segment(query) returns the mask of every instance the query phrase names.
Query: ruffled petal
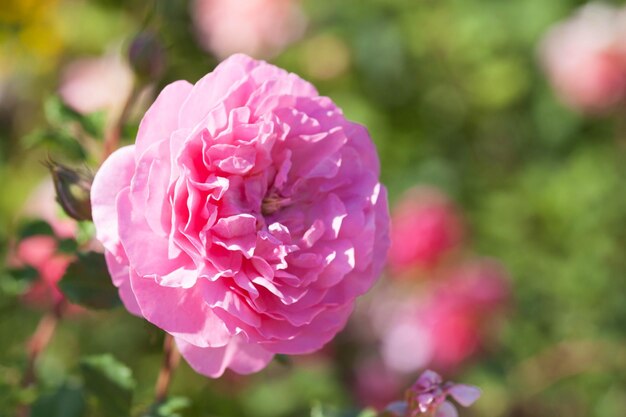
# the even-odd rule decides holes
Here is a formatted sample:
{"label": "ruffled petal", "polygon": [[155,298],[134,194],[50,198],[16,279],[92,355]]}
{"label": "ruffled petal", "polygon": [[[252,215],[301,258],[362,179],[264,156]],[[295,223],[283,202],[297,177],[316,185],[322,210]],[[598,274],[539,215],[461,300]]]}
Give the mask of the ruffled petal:
{"label": "ruffled petal", "polygon": [[117,210],[116,199],[121,190],[129,186],[135,170],[135,146],[131,145],[119,149],[107,158],[96,174],[91,189],[91,200],[93,221],[96,228],[96,237],[108,251],[115,252],[119,241],[118,214]]}
{"label": "ruffled petal", "polygon": [[[239,97],[231,93],[246,80],[246,74],[260,63],[242,54],[236,54],[225,60],[216,67],[214,71],[208,74],[197,82],[187,98],[180,108],[179,117],[179,127],[192,127],[205,118],[210,111],[220,103],[224,102],[227,98],[232,101],[241,101],[240,105],[245,104],[246,97]],[[245,91],[239,91],[240,94]]]}
{"label": "ruffled petal", "polygon": [[163,276],[186,266],[188,261],[187,255],[181,253],[174,257],[169,256],[167,237],[162,237],[154,233],[146,221],[143,212],[135,209],[130,201],[130,191],[128,187],[117,195],[117,208],[116,212],[120,231],[120,239],[131,266],[140,276]]}
{"label": "ruffled petal", "polygon": [[178,113],[182,104],[188,97],[193,87],[189,82],[180,80],[168,85],[164,88],[145,114],[141,122],[138,130],[136,142],[137,150],[137,155],[141,156],[147,148],[154,143],[170,138],[170,134],[177,130],[178,124]]}
{"label": "ruffled petal", "polygon": [[227,345],[216,348],[202,348],[192,344],[180,338],[176,338],[176,343],[181,354],[195,371],[201,374],[214,378],[220,377],[228,367],[239,374],[248,374],[257,372],[265,367],[273,358],[273,354],[264,349],[257,344],[253,344],[247,343],[241,335],[233,337]]}
{"label": "ruffled petal", "polygon": [[105,254],[105,258],[113,283],[118,289],[120,297],[125,307],[130,313],[140,317],[142,316],[141,311],[134,293],[133,293],[130,282],[130,269],[125,255],[122,248],[117,252],[121,255],[115,256],[112,252],[106,251]]}
{"label": "ruffled petal", "polygon": [[218,318],[204,301],[201,292],[204,281],[200,280],[194,287],[189,289],[160,286],[154,278],[142,278],[131,271],[131,285],[142,314],[147,320],[176,337],[200,348],[225,346],[229,341],[231,336],[222,320]]}

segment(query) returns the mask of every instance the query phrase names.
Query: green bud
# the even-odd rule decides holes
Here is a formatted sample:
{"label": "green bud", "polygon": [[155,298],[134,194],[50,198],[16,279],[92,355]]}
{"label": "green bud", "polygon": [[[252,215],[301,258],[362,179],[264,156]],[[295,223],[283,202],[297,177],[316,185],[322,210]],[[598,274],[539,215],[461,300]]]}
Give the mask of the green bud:
{"label": "green bud", "polygon": [[148,31],[138,33],[133,40],[129,48],[128,55],[129,63],[139,78],[150,80],[156,80],[161,76],[165,68],[165,62],[166,56],[164,47],[156,35]]}
{"label": "green bud", "polygon": [[81,221],[86,220],[92,221],[90,197],[90,193],[93,176],[85,169],[73,169],[52,160],[48,160],[46,164],[52,176],[56,192],[57,200],[67,215],[74,219]]}

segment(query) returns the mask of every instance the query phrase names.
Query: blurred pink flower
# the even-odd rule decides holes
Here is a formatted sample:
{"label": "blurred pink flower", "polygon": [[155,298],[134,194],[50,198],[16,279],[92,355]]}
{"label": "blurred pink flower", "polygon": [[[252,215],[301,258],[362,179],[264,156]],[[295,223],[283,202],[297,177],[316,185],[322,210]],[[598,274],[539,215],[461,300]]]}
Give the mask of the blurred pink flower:
{"label": "blurred pink flower", "polygon": [[22,212],[23,216],[30,218],[38,218],[44,220],[50,225],[57,236],[62,239],[74,237],[76,233],[77,226],[76,221],[64,215],[61,208],[56,200],[56,192],[52,180],[48,179],[40,184],[29,196],[25,204]]}
{"label": "blurred pink flower", "polygon": [[613,6],[600,3],[591,3],[582,7],[575,16],[554,26],[546,35],[540,46],[540,57],[549,79],[560,98],[565,104],[580,111],[597,112],[609,110],[624,100],[626,92],[626,12]]}
{"label": "blurred pink flower", "polygon": [[191,15],[195,24],[198,40],[203,48],[215,54],[221,59],[235,53],[244,53],[259,58],[270,58],[278,54],[291,43],[299,39],[303,35],[306,24],[306,18],[297,0],[195,0],[192,4]]}
{"label": "blurred pink flower", "polygon": [[505,272],[501,266],[493,261],[480,261],[461,266],[450,273],[446,279],[439,283],[425,295],[419,294],[404,301],[390,316],[382,335],[382,355],[387,366],[398,372],[410,373],[428,366],[432,366],[452,371],[478,352],[486,329],[498,319],[498,313],[502,311],[509,297],[508,285]]}
{"label": "blurred pink flower", "polygon": [[389,264],[397,273],[412,268],[430,268],[436,265],[444,256],[461,243],[463,235],[463,226],[461,218],[453,204],[444,194],[433,188],[421,187],[409,190],[401,199],[393,211],[391,234],[392,245],[389,256]]}
{"label": "blurred pink flower", "polygon": [[392,371],[379,359],[370,359],[361,362],[356,365],[355,372],[355,377],[354,390],[360,404],[367,407],[373,407],[377,409],[382,409],[389,403],[395,399],[405,386],[403,379],[399,374]]}
{"label": "blurred pink flower", "polygon": [[116,114],[121,111],[128,96],[131,92],[133,81],[133,74],[128,64],[117,54],[112,53],[99,57],[82,58],[72,62],[66,66],[62,73],[59,94],[64,102],[78,112],[86,114],[101,111]]}
{"label": "blurred pink flower", "polygon": [[314,87],[294,74],[244,55],[233,55],[194,85],[182,80],[166,86],[142,120],[135,144],[119,149],[108,158],[96,174],[91,191],[92,212],[98,238],[105,247],[109,270],[127,308],[173,335],[182,354],[197,372],[217,378],[227,367],[239,373],[253,373],[265,367],[275,353],[302,354],[318,350],[344,327],[356,298],[370,289],[381,271],[388,248],[388,213],[385,188],[379,183],[379,158],[365,127],[349,121],[329,98],[319,96]]}
{"label": "blurred pink flower", "polygon": [[53,236],[37,235],[28,237],[20,241],[17,245],[15,253],[15,259],[19,265],[33,267],[38,273],[41,280],[34,284],[25,295],[24,298],[28,304],[40,306],[46,306],[50,304],[55,305],[65,298],[58,288],[58,283],[65,273],[66,270],[73,258],[71,255],[59,253],[57,240]]}
{"label": "blurred pink flower", "polygon": [[40,279],[34,283],[24,297],[25,302],[33,306],[50,307],[65,299],[58,287],[58,283],[63,276],[73,257],[68,254],[61,253],[58,249],[58,240],[74,237],[76,232],[76,222],[68,218],[63,218],[58,205],[55,200],[55,194],[54,187],[51,181],[45,181],[36,189],[26,202],[23,214],[28,217],[45,220],[52,228],[55,236],[43,235],[30,236],[19,241],[9,259],[9,264],[17,267],[30,266],[36,270]]}

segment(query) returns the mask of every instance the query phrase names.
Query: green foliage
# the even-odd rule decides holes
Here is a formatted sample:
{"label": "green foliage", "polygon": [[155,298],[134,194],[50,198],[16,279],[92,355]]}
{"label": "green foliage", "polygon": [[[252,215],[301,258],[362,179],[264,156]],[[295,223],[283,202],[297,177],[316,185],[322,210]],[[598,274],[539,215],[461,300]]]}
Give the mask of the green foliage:
{"label": "green foliage", "polygon": [[44,220],[37,219],[26,222],[20,226],[16,234],[18,239],[21,240],[33,236],[39,235],[54,236],[54,232],[51,226]]}
{"label": "green foliage", "polygon": [[130,416],[133,394],[135,383],[130,369],[109,354],[100,355],[83,358],[80,363],[81,371],[87,391],[98,400],[99,409],[104,417],[126,417]]}
{"label": "green foliage", "polygon": [[[565,108],[555,97],[537,61],[539,41],[553,23],[572,14],[582,0],[304,0],[309,23],[305,38],[271,61],[306,78],[342,108],[347,117],[367,126],[381,155],[382,177],[393,204],[404,190],[415,185],[431,184],[442,188],[457,201],[468,222],[468,235],[477,253],[498,258],[509,270],[514,298],[498,339],[489,340],[482,355],[450,378],[482,386],[484,395],[472,409],[459,411],[461,415],[488,417],[621,417],[626,415],[626,364],[623,347],[626,340],[626,162],[622,108],[616,116],[587,117]],[[0,61],[11,63],[0,73],[0,176],[5,194],[0,204],[0,246],[9,253],[10,242],[36,234],[53,235],[51,227],[42,221],[15,228],[14,224],[29,190],[44,173],[40,163],[48,152],[97,165],[89,152],[100,145],[106,114],[80,115],[50,93],[58,89],[63,65],[76,57],[93,56],[128,44],[133,34],[142,29],[151,2],[58,0],[61,9],[39,33],[21,22],[13,35],[4,30],[7,48],[0,48]],[[375,348],[331,344],[323,355],[290,359],[279,356],[262,375],[238,378],[228,374],[216,382],[197,375],[183,363],[173,381],[173,399],[150,409],[150,417],[302,417],[316,400],[313,417],[355,416],[363,405],[356,389],[357,372],[339,358],[367,359]],[[154,399],[154,382],[161,359],[159,330],[119,309],[72,315],[60,325],[49,349],[39,363],[43,396],[35,402],[35,410],[54,410],[64,395],[77,405],[80,389],[67,384],[50,393],[45,387],[57,386],[71,373],[81,352],[110,352],[133,366],[138,385],[131,401],[132,384],[118,383],[106,373],[110,358],[82,367],[90,399],[98,403],[83,417],[125,416],[133,400],[139,410],[147,410]],[[20,297],[37,276],[33,268],[3,268],[0,283],[0,415],[9,415],[21,399],[33,400],[38,390],[19,391],[24,342],[36,327],[42,312],[20,306]],[[195,82],[218,62],[197,45],[189,9],[191,2],[159,0],[148,29],[156,29],[167,48],[168,64],[156,90],[177,78]],[[101,254],[80,254],[61,281],[61,288],[71,301],[93,308],[106,309],[121,304]],[[19,62],[54,39],[23,47],[19,42],[58,25],[63,28],[58,56],[45,55],[46,66],[36,66],[26,59],[28,71],[17,72]],[[60,250],[69,253],[86,246],[95,233],[91,222],[80,222],[75,240],[61,240]],[[141,116],[141,104],[121,131],[126,144],[134,139]],[[335,75],[314,70],[321,60],[346,63]],[[330,40],[345,55],[319,47],[319,40]],[[536,362],[556,349],[555,361]]]}
{"label": "green foliage", "polygon": [[51,96],[44,102],[44,113],[48,122],[52,127],[59,128],[63,128],[73,124],[77,124],[89,135],[94,138],[102,138],[104,129],[105,115],[100,112],[89,115],[84,115],[74,110],[68,106],[57,96]]}
{"label": "green foliage", "polygon": [[59,285],[64,294],[73,302],[89,308],[102,309],[109,309],[120,305],[120,302],[117,290],[113,285],[109,276],[105,260],[103,254],[92,252],[86,253],[79,253],[76,260],[68,267],[64,276]]}
{"label": "green foliage", "polygon": [[317,403],[312,407],[310,417],[376,417],[379,415],[374,409],[370,408],[365,409],[361,411],[352,411],[340,410],[336,408],[325,406],[319,403]]}
{"label": "green foliage", "polygon": [[78,244],[76,240],[71,238],[66,238],[68,239],[63,239],[59,241],[58,248],[59,251],[63,253],[70,254],[74,254],[77,252],[78,248]]}
{"label": "green foliage", "polygon": [[184,397],[171,397],[166,399],[163,403],[153,405],[147,414],[142,415],[142,417],[180,417],[182,416],[179,412],[183,411],[189,407],[191,403],[189,399]]}
{"label": "green foliage", "polygon": [[19,268],[7,268],[5,271],[6,274],[14,280],[18,282],[25,283],[31,283],[36,280],[39,275],[37,271],[32,267],[27,266]]}
{"label": "green foliage", "polygon": [[85,416],[86,404],[83,389],[79,387],[68,384],[64,384],[53,392],[46,394],[40,396],[32,406],[30,417],[80,417]]}
{"label": "green foliage", "polygon": [[76,240],[79,246],[83,245],[87,243],[92,240],[95,236],[95,227],[92,221],[82,221],[78,223],[76,235]]}
{"label": "green foliage", "polygon": [[43,148],[51,152],[61,155],[65,158],[73,160],[85,160],[87,156],[86,150],[76,139],[74,134],[64,128],[55,129],[49,128],[37,129],[31,132],[27,135],[23,137],[22,143],[26,150],[31,151],[38,148]]}
{"label": "green foliage", "polygon": [[39,273],[33,268],[29,266],[18,268],[6,268],[0,272],[0,293],[8,297],[11,296],[19,296],[25,293],[39,277]]}

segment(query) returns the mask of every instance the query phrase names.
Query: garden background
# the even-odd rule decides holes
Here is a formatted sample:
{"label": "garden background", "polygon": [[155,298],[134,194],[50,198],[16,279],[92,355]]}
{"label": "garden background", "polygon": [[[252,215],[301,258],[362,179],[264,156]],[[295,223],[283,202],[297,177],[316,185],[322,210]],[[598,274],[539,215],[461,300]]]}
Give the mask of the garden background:
{"label": "garden background", "polygon": [[[624,417],[626,406],[626,105],[615,114],[587,116],[568,109],[555,97],[538,60],[540,41],[552,24],[571,15],[583,2],[570,0],[308,0],[302,6],[307,23],[304,35],[269,60],[313,82],[321,93],[332,98],[349,118],[367,126],[380,153],[383,183],[388,187],[392,209],[407,189],[421,184],[437,188],[455,203],[464,220],[469,251],[498,261],[506,269],[511,298],[487,344],[460,365],[442,372],[451,379],[480,386],[484,394],[473,408],[460,410],[462,416],[502,417],[507,416]],[[3,0],[0,5],[0,234],[3,260],[8,258],[25,204],[47,173],[41,161],[50,156],[73,165],[93,165],[65,132],[52,134],[57,93],[64,69],[72,60],[122,51],[144,25],[157,32],[166,48],[167,64],[156,90],[178,78],[194,82],[217,65],[218,59],[203,49],[195,33],[190,4],[183,1],[161,1],[155,9],[145,0]],[[277,361],[259,374],[244,377],[229,373],[215,381],[196,374],[183,362],[174,377],[171,393],[180,399],[181,416],[260,417],[316,416],[368,406],[371,399],[356,388],[361,360],[380,346],[358,339],[359,313],[346,331],[321,353]],[[135,388],[132,410],[135,416],[150,405],[162,354],[162,333],[150,324],[119,309],[72,315],[62,322],[38,365],[41,392],[53,393],[61,386],[80,392],[80,357],[108,352],[132,370]],[[0,277],[0,416],[11,415],[16,399],[9,389],[20,380],[25,364],[24,345],[43,313],[22,301],[25,285],[4,271]],[[125,142],[133,141],[140,109],[124,131]],[[365,303],[377,303],[389,293],[374,290]],[[103,114],[93,116],[94,130],[105,122]],[[379,285],[394,279],[388,272]],[[367,378],[384,378],[375,372]]]}

